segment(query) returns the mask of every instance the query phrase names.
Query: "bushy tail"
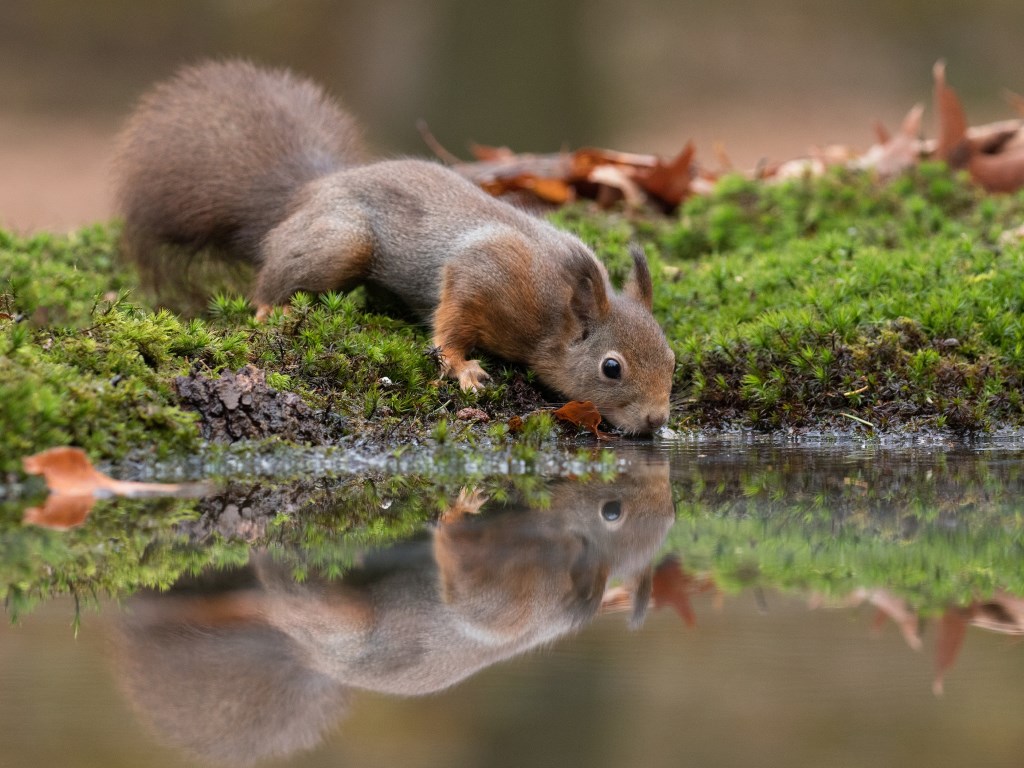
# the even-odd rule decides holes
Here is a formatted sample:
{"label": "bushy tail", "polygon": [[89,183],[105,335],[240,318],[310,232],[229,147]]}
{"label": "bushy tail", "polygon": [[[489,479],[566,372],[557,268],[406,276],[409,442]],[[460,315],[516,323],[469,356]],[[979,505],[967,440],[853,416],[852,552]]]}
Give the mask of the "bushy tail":
{"label": "bushy tail", "polygon": [[266,233],[288,214],[299,190],[309,181],[365,159],[356,122],[316,84],[283,70],[262,69],[246,61],[203,62],[186,68],[145,95],[120,136],[115,160],[116,202],[124,219],[123,250],[138,266],[146,283],[157,287],[163,278],[182,274],[181,256],[211,247],[228,260],[259,264],[260,243]]}

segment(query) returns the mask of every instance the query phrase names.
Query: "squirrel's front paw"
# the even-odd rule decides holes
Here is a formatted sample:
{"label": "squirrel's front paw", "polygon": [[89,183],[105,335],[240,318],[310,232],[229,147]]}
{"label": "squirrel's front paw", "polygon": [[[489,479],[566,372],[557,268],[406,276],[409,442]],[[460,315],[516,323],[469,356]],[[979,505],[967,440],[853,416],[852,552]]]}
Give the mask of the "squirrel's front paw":
{"label": "squirrel's front paw", "polygon": [[490,380],[490,376],[484,371],[477,360],[470,360],[458,371],[457,376],[460,386],[463,391],[478,391],[483,388],[485,382]]}
{"label": "squirrel's front paw", "polygon": [[475,489],[469,489],[463,486],[457,498],[440,516],[439,520],[440,524],[450,524],[458,521],[469,515],[478,514],[481,508],[487,501],[487,497]]}

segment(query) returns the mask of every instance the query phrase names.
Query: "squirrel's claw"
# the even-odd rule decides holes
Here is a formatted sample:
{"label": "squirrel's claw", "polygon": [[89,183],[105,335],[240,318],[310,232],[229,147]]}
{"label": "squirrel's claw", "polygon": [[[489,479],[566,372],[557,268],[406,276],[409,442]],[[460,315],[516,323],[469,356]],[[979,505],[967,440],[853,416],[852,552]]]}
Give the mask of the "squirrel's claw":
{"label": "squirrel's claw", "polygon": [[477,360],[469,360],[461,370],[456,374],[462,391],[478,391],[484,387],[484,382],[489,381],[490,377],[482,368]]}
{"label": "squirrel's claw", "polygon": [[[262,323],[266,321],[275,309],[275,305],[269,304],[259,304],[256,309],[255,317],[256,323]],[[289,315],[291,310],[290,306],[285,305],[281,307],[282,314]]]}
{"label": "squirrel's claw", "polygon": [[470,489],[463,487],[455,501],[440,515],[439,524],[450,524],[458,521],[469,515],[479,514],[481,507],[488,501],[487,497],[475,489]]}

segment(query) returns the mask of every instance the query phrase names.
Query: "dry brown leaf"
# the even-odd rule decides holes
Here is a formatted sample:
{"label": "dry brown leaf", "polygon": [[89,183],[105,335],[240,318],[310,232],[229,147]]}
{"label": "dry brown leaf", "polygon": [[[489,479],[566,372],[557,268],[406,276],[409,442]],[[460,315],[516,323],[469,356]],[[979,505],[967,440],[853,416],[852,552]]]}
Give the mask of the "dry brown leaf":
{"label": "dry brown leaf", "polygon": [[974,151],[988,154],[992,154],[1008,150],[1023,143],[1021,133],[1024,121],[1017,119],[1012,119],[968,128],[966,136]]}
{"label": "dry brown leaf", "polygon": [[917,104],[904,117],[899,131],[893,136],[889,137],[887,131],[878,123],[879,137],[888,137],[872,147],[863,155],[851,163],[855,168],[872,169],[882,178],[889,178],[903,172],[917,163],[921,155],[920,133],[924,108],[923,104]]}
{"label": "dry brown leaf", "polygon": [[904,600],[882,589],[863,591],[863,598],[878,609],[873,623],[876,629],[880,629],[882,621],[887,617],[896,625],[908,646],[915,650],[919,650],[922,644],[919,628],[919,619],[917,615]]}
{"label": "dry brown leaf", "polygon": [[90,495],[97,497],[116,495],[131,497],[138,497],[150,495],[170,495],[196,491],[194,486],[179,484],[147,483],[115,480],[95,469],[84,452],[78,448],[62,446],[49,449],[22,459],[24,470],[30,474],[42,474],[51,492],[56,494],[75,495]]}
{"label": "dry brown leaf", "polygon": [[695,147],[692,141],[686,144],[684,148],[672,161],[665,163],[659,159],[653,168],[636,174],[636,180],[643,189],[669,207],[674,208],[690,194],[691,182],[695,174],[694,163]]}
{"label": "dry brown leaf", "polygon": [[940,620],[937,635],[935,655],[935,677],[933,683],[933,692],[937,695],[942,695],[944,684],[944,675],[954,664],[962,647],[969,621],[973,615],[974,611],[973,605],[966,608],[948,608]]}
{"label": "dry brown leaf", "polygon": [[487,162],[504,162],[515,158],[517,154],[507,147],[496,147],[472,143],[470,146],[470,152],[478,161]]}
{"label": "dry brown leaf", "polygon": [[575,199],[575,193],[572,187],[562,179],[541,178],[524,175],[519,181],[520,187],[534,194],[543,201],[559,205],[565,204]]}
{"label": "dry brown leaf", "polygon": [[46,499],[42,507],[28,507],[23,514],[23,524],[28,524],[59,531],[65,531],[83,524],[96,501],[96,497],[92,494],[86,495],[50,494]]}
{"label": "dry brown leaf", "polygon": [[[588,181],[607,187],[620,193],[621,197],[630,208],[638,208],[644,203],[646,198],[641,190],[634,181],[630,178],[625,169],[612,165],[603,165],[593,168],[588,177]],[[610,198],[604,200],[599,192],[596,200],[604,207],[608,207],[614,200]]]}
{"label": "dry brown leaf", "polygon": [[543,201],[560,205],[569,202],[575,198],[574,190],[564,181],[554,178],[541,178],[528,173],[520,173],[516,175],[504,175],[495,178],[478,181],[479,186],[493,196],[500,196],[519,191],[528,191],[535,195]]}
{"label": "dry brown leaf", "polygon": [[51,493],[43,508],[28,508],[23,515],[23,522],[51,527],[73,527],[82,523],[91,508],[91,503],[85,504],[83,500],[114,496],[138,497],[174,495],[179,496],[198,496],[208,492],[211,487],[206,483],[180,484],[147,483],[115,480],[95,469],[84,452],[79,448],[60,446],[21,459],[26,474],[42,474]]}
{"label": "dry brown leaf", "polygon": [[671,556],[658,565],[653,574],[652,596],[654,605],[657,608],[667,605],[672,607],[688,627],[696,626],[696,618],[690,597],[715,590],[713,581],[706,577],[697,577],[684,571],[679,561]]}
{"label": "dry brown leaf", "polygon": [[933,97],[938,123],[938,134],[936,148],[936,155],[947,162],[951,167],[958,168],[963,167],[969,159],[971,149],[966,140],[967,126],[967,119],[959,99],[955,92],[946,82],[944,61],[938,61],[933,68],[934,89]]}
{"label": "dry brown leaf", "polygon": [[974,181],[990,192],[1013,192],[1024,186],[1024,147],[1018,145],[1013,151],[1005,151],[998,154],[975,154],[968,160],[967,167]]}
{"label": "dry brown leaf", "polygon": [[579,179],[586,179],[595,167],[608,165],[637,169],[655,167],[659,162],[657,156],[623,152],[591,147],[577,150],[571,154],[571,172],[573,177]]}
{"label": "dry brown leaf", "polygon": [[631,609],[632,605],[632,596],[629,590],[622,586],[607,588],[603,595],[600,608],[601,612],[617,612]]}
{"label": "dry brown leaf", "polygon": [[876,135],[877,144],[882,145],[888,143],[891,137],[887,128],[883,122],[877,119],[874,123],[874,127]]}
{"label": "dry brown leaf", "polygon": [[599,439],[607,439],[612,436],[603,432],[598,428],[603,418],[592,401],[571,401],[553,412],[556,419],[586,429]]}
{"label": "dry brown leaf", "polygon": [[1002,634],[1024,636],[1024,598],[1013,596],[1003,592],[997,592],[992,598],[987,601],[977,604],[975,611],[971,619],[971,625]]}

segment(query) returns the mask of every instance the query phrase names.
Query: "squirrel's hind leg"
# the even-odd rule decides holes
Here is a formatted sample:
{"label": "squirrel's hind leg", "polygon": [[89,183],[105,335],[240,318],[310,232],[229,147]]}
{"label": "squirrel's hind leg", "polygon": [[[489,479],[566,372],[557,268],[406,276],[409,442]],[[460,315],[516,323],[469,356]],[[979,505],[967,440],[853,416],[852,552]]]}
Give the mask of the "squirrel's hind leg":
{"label": "squirrel's hind leg", "polygon": [[315,210],[311,212],[304,208],[268,232],[261,249],[262,258],[252,295],[259,312],[275,305],[284,305],[298,290],[317,294],[335,290],[347,291],[364,281],[370,269],[374,252],[372,231],[356,211],[346,211],[340,208],[328,214]]}

